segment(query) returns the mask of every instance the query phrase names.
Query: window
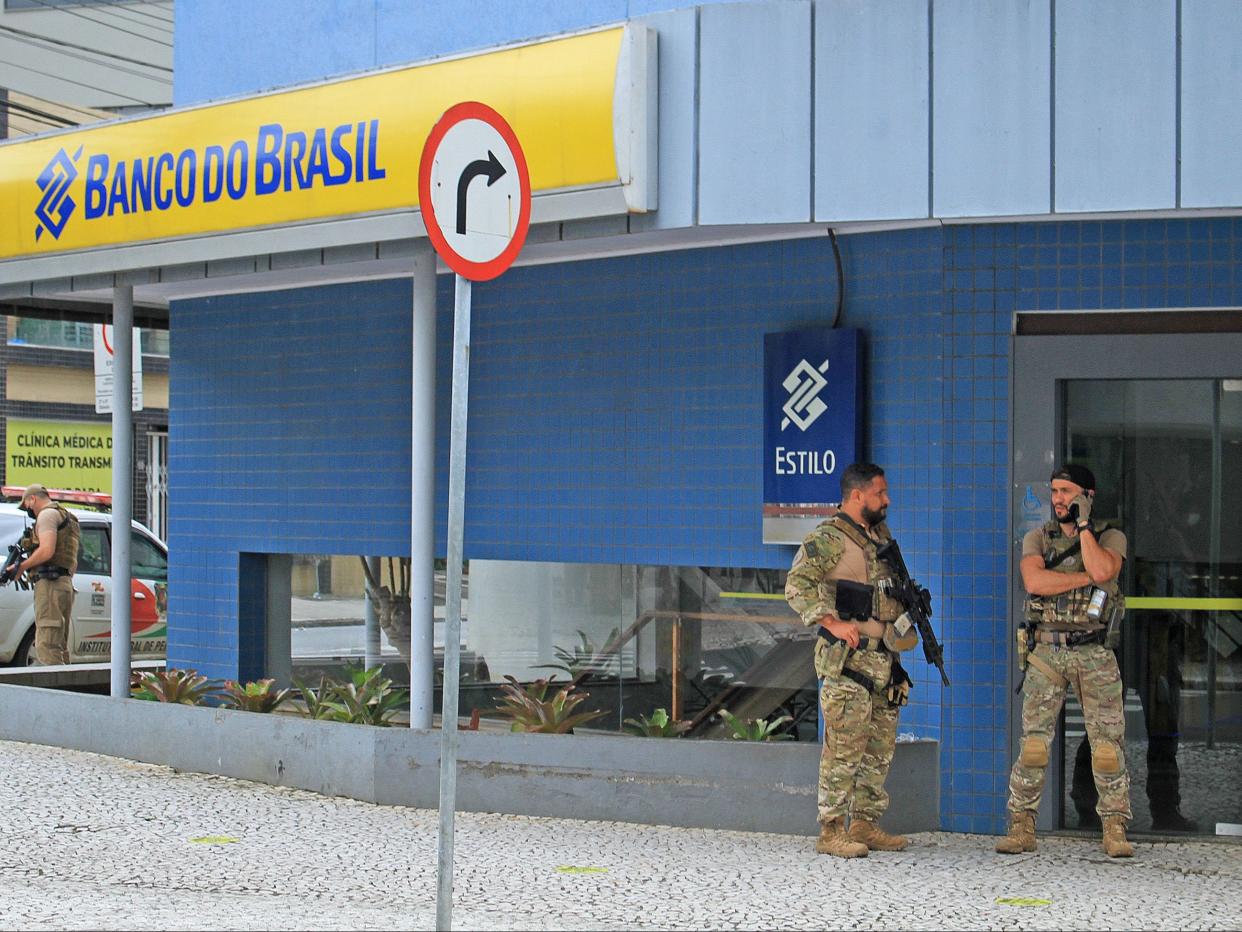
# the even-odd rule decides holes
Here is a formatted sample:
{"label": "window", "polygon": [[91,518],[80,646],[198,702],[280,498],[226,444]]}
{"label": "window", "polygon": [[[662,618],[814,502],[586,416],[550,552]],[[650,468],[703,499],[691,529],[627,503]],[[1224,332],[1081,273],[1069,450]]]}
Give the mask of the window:
{"label": "window", "polygon": [[[93,325],[88,323],[30,318],[15,318],[10,332],[9,343],[13,345],[23,345],[80,350],[93,350]],[[141,352],[145,355],[167,356],[169,352],[169,335],[167,331],[139,328]]]}
{"label": "window", "polygon": [[77,573],[81,574],[110,575],[111,571],[110,547],[105,528],[100,526],[92,527],[83,525],[80,530],[80,547]]}
{"label": "window", "polygon": [[17,318],[11,333],[9,344],[88,350],[93,348],[92,328],[90,324],[52,320],[25,318]]}
{"label": "window", "polygon": [[167,558],[157,545],[144,535],[136,531],[131,531],[131,572],[134,577],[159,581],[166,581],[168,576]]}

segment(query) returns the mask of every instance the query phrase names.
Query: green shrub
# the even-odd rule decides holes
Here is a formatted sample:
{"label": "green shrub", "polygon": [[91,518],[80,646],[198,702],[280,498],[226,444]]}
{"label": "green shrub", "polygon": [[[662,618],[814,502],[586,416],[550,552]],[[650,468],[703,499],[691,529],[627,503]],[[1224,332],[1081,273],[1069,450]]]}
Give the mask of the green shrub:
{"label": "green shrub", "polygon": [[691,722],[687,720],[677,721],[672,721],[667,711],[662,708],[657,708],[652,714],[650,718],[641,714],[638,719],[630,718],[625,719],[623,725],[624,731],[637,736],[665,738],[670,737],[678,737],[690,728]]}
{"label": "green shrub", "polygon": [[793,736],[786,733],[777,734],[777,730],[793,720],[790,715],[783,715],[769,722],[763,719],[751,719],[741,720],[723,708],[720,713],[722,719],[731,732],[730,737],[735,740],[754,741],[765,741],[788,740]]}
{"label": "green shrub", "polygon": [[263,713],[270,713],[288,700],[293,692],[289,689],[274,689],[275,680],[271,677],[243,684],[228,679],[224,683],[222,705],[227,708]]}
{"label": "green shrub", "polygon": [[408,699],[408,689],[393,689],[391,680],[383,676],[382,667],[378,665],[367,670],[349,667],[350,681],[345,683],[333,683],[326,687],[329,696],[320,698],[330,711],[326,717],[330,720],[387,727],[391,725],[391,719]]}

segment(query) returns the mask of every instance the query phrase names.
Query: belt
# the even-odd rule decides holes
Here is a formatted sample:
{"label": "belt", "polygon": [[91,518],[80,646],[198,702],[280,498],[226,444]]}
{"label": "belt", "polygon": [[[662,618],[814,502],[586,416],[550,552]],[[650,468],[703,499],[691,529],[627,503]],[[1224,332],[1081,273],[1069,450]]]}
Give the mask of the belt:
{"label": "belt", "polygon": [[1046,631],[1041,629],[1036,631],[1035,638],[1038,643],[1069,647],[1103,644],[1105,640],[1105,630],[1080,632],[1064,631]]}
{"label": "belt", "polygon": [[[882,639],[868,636],[860,636],[859,645],[852,650],[864,651],[867,650],[879,652],[888,650]],[[834,635],[827,629],[821,626],[818,630],[819,636],[830,644],[836,643],[843,640]]]}
{"label": "belt", "polygon": [[39,567],[33,572],[37,579],[55,579],[66,575],[70,575],[68,570],[62,567]]}

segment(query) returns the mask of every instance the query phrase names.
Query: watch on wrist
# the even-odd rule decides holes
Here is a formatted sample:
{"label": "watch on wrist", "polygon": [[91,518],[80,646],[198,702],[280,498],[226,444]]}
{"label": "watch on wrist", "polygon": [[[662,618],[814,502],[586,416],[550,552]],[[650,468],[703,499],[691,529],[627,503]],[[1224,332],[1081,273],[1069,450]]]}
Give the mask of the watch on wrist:
{"label": "watch on wrist", "polygon": [[1090,522],[1085,520],[1077,522],[1077,528],[1079,532],[1087,531],[1092,529]]}

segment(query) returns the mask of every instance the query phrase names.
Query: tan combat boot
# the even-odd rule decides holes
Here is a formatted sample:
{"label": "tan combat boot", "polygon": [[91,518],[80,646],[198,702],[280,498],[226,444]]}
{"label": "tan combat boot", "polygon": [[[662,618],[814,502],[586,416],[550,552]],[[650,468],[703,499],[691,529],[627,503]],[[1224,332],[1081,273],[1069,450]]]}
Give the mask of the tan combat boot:
{"label": "tan combat boot", "polygon": [[1011,813],[1008,834],[996,843],[995,848],[996,853],[1014,854],[1034,851],[1036,847],[1035,828],[1034,822],[1035,813],[1027,811]]}
{"label": "tan combat boot", "polygon": [[848,833],[849,839],[866,845],[869,850],[886,851],[902,851],[908,846],[908,839],[903,836],[890,834],[883,830],[877,823],[859,819],[852,819]]}
{"label": "tan combat boot", "polygon": [[1103,818],[1103,847],[1107,855],[1111,858],[1125,858],[1132,857],[1134,850],[1132,844],[1127,840],[1125,829],[1126,823],[1123,816],[1114,815]]}
{"label": "tan combat boot", "polygon": [[843,858],[866,857],[869,849],[866,845],[851,840],[844,828],[844,821],[841,817],[822,825],[820,835],[816,845],[817,852]]}

